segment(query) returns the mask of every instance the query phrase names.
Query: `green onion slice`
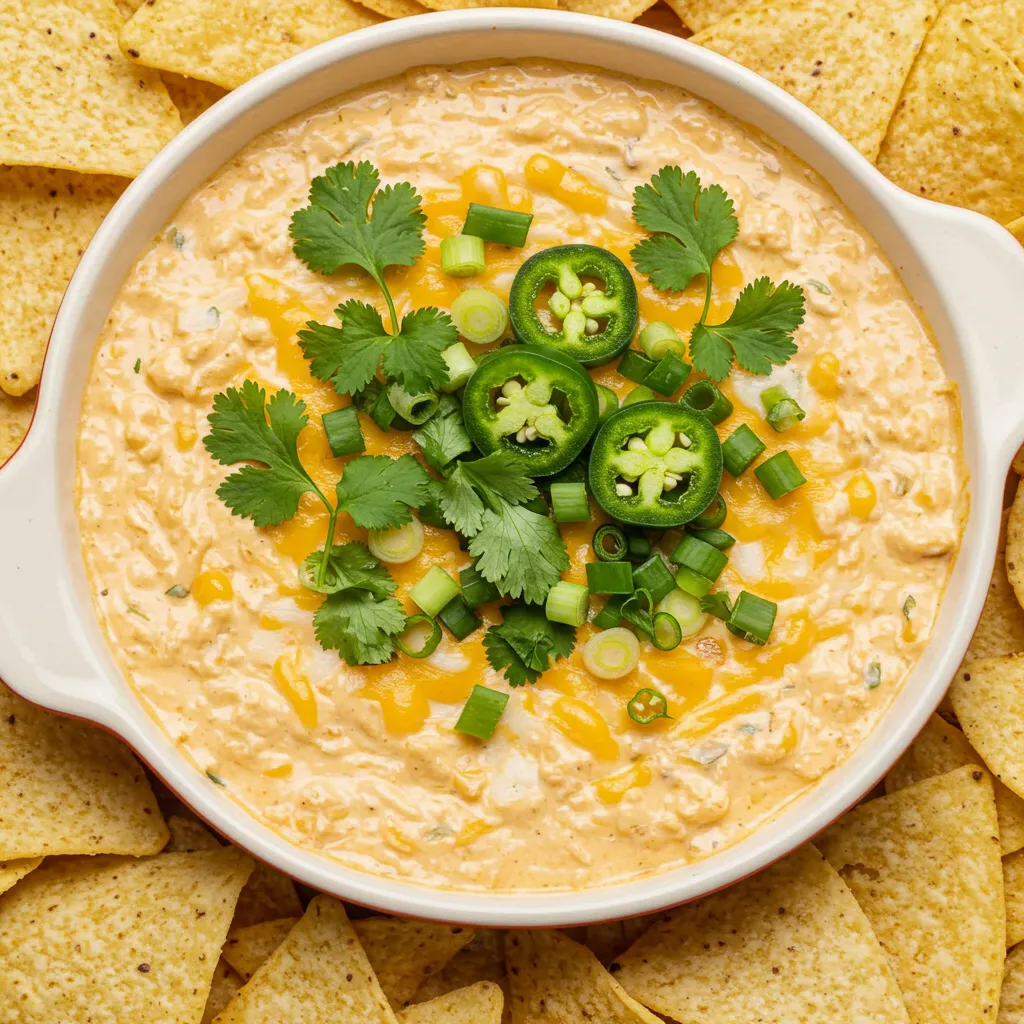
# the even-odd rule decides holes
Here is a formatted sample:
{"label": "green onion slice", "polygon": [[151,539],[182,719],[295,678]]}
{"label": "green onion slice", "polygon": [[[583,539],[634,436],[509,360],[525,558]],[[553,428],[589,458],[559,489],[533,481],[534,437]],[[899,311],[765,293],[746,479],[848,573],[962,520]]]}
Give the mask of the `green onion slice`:
{"label": "green onion slice", "polygon": [[606,630],[620,626],[622,619],[622,607],[625,597],[621,595],[610,597],[601,610],[592,618],[592,625],[601,630]]}
{"label": "green onion slice", "polygon": [[721,551],[725,551],[735,544],[735,538],[727,532],[720,529],[711,529],[709,530],[691,530],[693,535],[704,542],[717,548]]}
{"label": "green onion slice", "polygon": [[[424,614],[415,614],[407,619],[406,627],[403,633],[396,641],[396,645],[402,653],[412,658],[419,659],[426,658],[435,651],[440,642],[442,634],[441,629],[437,622],[429,616]],[[406,637],[415,638],[423,633],[422,626],[429,626],[429,631],[425,636],[421,644],[417,647],[411,647],[404,641]]]}
{"label": "green onion slice", "polygon": [[637,384],[643,384],[647,377],[656,366],[656,362],[635,349],[628,348],[624,353],[617,367],[618,373]]}
{"label": "green onion slice", "polygon": [[494,731],[509,699],[509,694],[482,686],[478,684],[473,689],[456,722],[455,730],[484,741],[488,740]]}
{"label": "green onion slice", "polygon": [[718,493],[709,505],[701,514],[691,521],[689,525],[694,529],[701,530],[715,529],[721,526],[727,516],[727,504],[722,494]]}
{"label": "green onion slice", "polygon": [[462,234],[476,236],[487,241],[520,248],[524,246],[533,218],[532,214],[516,212],[470,202]]}
{"label": "green onion slice", "polygon": [[864,684],[867,689],[873,689],[878,687],[881,682],[881,666],[878,661],[874,661],[865,667],[864,676]]}
{"label": "green onion slice", "polygon": [[686,346],[674,328],[666,322],[655,321],[646,325],[640,332],[637,339],[645,355],[656,363],[670,353],[682,358],[686,355]]}
{"label": "green onion slice", "polygon": [[487,580],[480,574],[474,564],[459,570],[459,580],[463,597],[470,608],[475,608],[499,599],[500,593],[495,584]]}
{"label": "green onion slice", "polygon": [[655,605],[655,614],[667,613],[671,615],[679,625],[681,630],[681,638],[687,638],[696,634],[705,625],[707,617],[703,609],[702,600],[697,598],[681,589],[677,588]]}
{"label": "green onion slice", "polygon": [[668,396],[673,395],[687,379],[692,371],[692,367],[678,357],[675,353],[669,352],[657,364],[646,377],[644,384],[661,395]]}
{"label": "green onion slice", "polygon": [[690,386],[680,399],[681,403],[702,414],[713,424],[718,424],[728,417],[733,411],[733,404],[729,400],[714,383],[708,380],[701,380]]}
{"label": "green onion slice", "polygon": [[805,412],[782,386],[776,385],[766,389],[760,396],[765,410],[767,423],[779,432],[786,430],[805,418]]}
{"label": "green onion slice", "polygon": [[452,277],[463,278],[478,275],[486,270],[484,239],[471,234],[460,234],[442,240],[440,247],[441,267],[443,273]]}
{"label": "green onion slice", "polygon": [[443,392],[450,393],[458,390],[466,384],[476,369],[476,362],[462,343],[460,342],[442,351],[441,355],[447,365],[449,380],[442,388]]}
{"label": "green onion slice", "polygon": [[595,531],[592,544],[595,555],[601,561],[620,561],[626,559],[629,554],[629,543],[625,531],[619,526],[612,524],[604,524]]}
{"label": "green onion slice", "polygon": [[718,578],[728,562],[728,557],[722,551],[691,534],[686,534],[671,555],[671,561],[713,582]]}
{"label": "green onion slice", "polygon": [[611,594],[628,595],[634,591],[633,574],[630,564],[622,561],[588,562],[586,568],[588,587],[592,594]]}
{"label": "green onion slice", "polygon": [[728,622],[732,614],[733,607],[731,599],[727,591],[717,591],[700,598],[700,605],[702,610],[723,621]]}
{"label": "green onion slice", "polygon": [[577,522],[587,522],[590,518],[590,511],[585,482],[563,482],[550,484],[550,492],[552,509],[556,522],[564,523]]}
{"label": "green onion slice", "polygon": [[644,591],[650,594],[654,602],[658,602],[675,588],[674,578],[672,572],[660,554],[654,554],[641,565],[634,569],[633,574],[634,589]]}
{"label": "green onion slice", "polygon": [[619,399],[617,393],[607,387],[600,385],[595,385],[598,395],[599,425],[619,409]]}
{"label": "green onion slice", "polygon": [[773,627],[777,612],[777,604],[759,597],[743,590],[736,601],[727,623],[730,632],[749,642],[759,645],[766,645]]}
{"label": "green onion slice", "polygon": [[359,452],[365,451],[365,443],[359,422],[356,408],[352,405],[323,414],[321,418],[332,456],[338,458]]}
{"label": "green onion slice", "polygon": [[422,550],[424,542],[424,533],[422,525],[418,519],[414,517],[409,522],[399,527],[380,531],[372,530],[368,531],[367,546],[371,553],[380,561],[397,564],[407,562],[418,556]]}
{"label": "green onion slice", "polygon": [[653,618],[652,644],[658,651],[670,651],[679,646],[683,639],[681,625],[671,613],[662,611],[655,614]]}
{"label": "green onion slice", "polygon": [[590,590],[585,586],[565,581],[559,581],[548,593],[545,605],[545,614],[548,620],[574,626],[581,626],[586,622],[589,609]]}
{"label": "green onion slice", "polygon": [[463,640],[481,625],[481,620],[471,609],[461,594],[457,594],[438,612],[438,618],[457,640]]}
{"label": "green onion slice", "polygon": [[680,568],[675,577],[676,585],[685,592],[699,599],[708,593],[713,585],[713,581],[685,566]]}
{"label": "green onion slice", "polygon": [[740,476],[765,450],[766,446],[756,435],[747,424],[743,424],[734,431],[722,444],[723,463],[726,470],[734,477]]}
{"label": "green onion slice", "polygon": [[458,584],[439,565],[433,565],[423,577],[409,590],[409,597],[429,616],[436,617],[441,611],[459,592]]}
{"label": "green onion slice", "polygon": [[653,633],[653,621],[652,617],[654,602],[650,592],[643,588],[637,588],[632,595],[623,602],[621,609],[622,617],[637,630],[649,636]]}
{"label": "green onion slice", "polygon": [[620,626],[604,630],[592,637],[584,646],[583,655],[584,666],[592,674],[601,679],[617,679],[626,676],[638,666],[640,655],[640,645],[638,639],[630,630]]}
{"label": "green onion slice", "polygon": [[772,499],[778,500],[804,484],[806,480],[788,451],[782,450],[756,467],[753,472]]}
{"label": "green onion slice", "polygon": [[646,725],[663,718],[667,719],[672,717],[668,713],[668,702],[664,694],[652,688],[645,687],[638,690],[627,704],[627,713],[632,720],[642,725]]}
{"label": "green onion slice", "polygon": [[656,399],[653,390],[645,385],[639,385],[631,390],[622,401],[623,408],[642,402],[655,401]]}
{"label": "green onion slice", "polygon": [[409,423],[415,425],[422,425],[435,414],[439,405],[439,400],[436,392],[430,391],[414,395],[409,393],[399,383],[391,383],[387,391],[387,396],[394,411]]}
{"label": "green onion slice", "polygon": [[480,288],[473,288],[462,292],[454,301],[451,308],[451,317],[461,336],[476,344],[485,345],[493,343],[503,336],[508,326],[509,316],[507,307],[500,297],[490,291]]}

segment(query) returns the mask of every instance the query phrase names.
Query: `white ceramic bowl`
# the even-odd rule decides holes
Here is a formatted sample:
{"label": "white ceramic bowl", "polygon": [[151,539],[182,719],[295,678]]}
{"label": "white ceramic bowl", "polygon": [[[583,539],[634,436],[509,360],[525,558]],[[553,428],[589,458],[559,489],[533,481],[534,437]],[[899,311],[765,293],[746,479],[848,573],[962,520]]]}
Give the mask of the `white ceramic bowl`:
{"label": "white ceramic bowl", "polygon": [[[1024,252],[1007,232],[981,216],[917,199],[890,184],[827,124],[782,91],[727,59],[665,34],[628,24],[559,12],[505,9],[437,14],[392,22],[334,40],[274,68],[231,94],[177,137],[126,191],[90,245],[66,294],[52,334],[34,423],[24,444],[0,473],[0,677],[31,702],[95,722],[122,736],[172,789],[230,840],[309,885],[374,908],[433,919],[502,927],[572,925],[648,912],[693,899],[759,870],[820,831],[870,789],[897,759],[936,707],[966,648],[984,600],[995,551],[1006,468],[1024,436],[1024,406],[1018,381],[1024,373]],[[292,845],[250,817],[182,757],[143,709],[116,667],[95,619],[82,560],[73,498],[76,429],[83,386],[97,337],[128,268],[185,198],[252,139],[283,120],[346,90],[426,64],[518,57],[564,58],[683,87],[765,131],[819,171],[878,241],[931,321],[947,372],[957,381],[962,399],[965,455],[971,478],[970,514],[959,557],[930,647],[878,727],[852,758],[824,778],[813,791],[756,833],[701,863],[626,884],[567,893],[474,894],[434,889],[359,873]]]}

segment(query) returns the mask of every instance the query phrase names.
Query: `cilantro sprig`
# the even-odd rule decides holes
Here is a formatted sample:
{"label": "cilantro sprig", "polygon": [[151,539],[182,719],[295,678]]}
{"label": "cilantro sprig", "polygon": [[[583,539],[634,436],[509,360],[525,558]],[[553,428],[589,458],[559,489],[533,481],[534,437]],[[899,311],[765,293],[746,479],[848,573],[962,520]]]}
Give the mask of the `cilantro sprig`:
{"label": "cilantro sprig", "polygon": [[512,688],[536,682],[540,675],[550,667],[551,661],[570,656],[575,645],[576,633],[573,627],[549,621],[540,605],[513,605],[502,608],[503,620],[501,624],[490,626],[483,639],[489,663],[495,670],[502,671]]}
{"label": "cilantro sprig", "polygon": [[791,336],[804,320],[804,300],[802,288],[787,281],[774,285],[766,278],[760,278],[743,289],[729,318],[720,325],[707,325],[712,295],[712,263],[721,250],[735,240],[739,228],[732,201],[719,185],[703,187],[695,171],[684,173],[678,166],[665,166],[653,176],[650,183],[635,188],[633,211],[636,222],[653,234],[634,247],[630,254],[638,271],[647,275],[657,289],[680,292],[702,274],[706,283],[703,309],[690,337],[690,352],[694,367],[716,381],[726,378],[734,360],[751,374],[770,374],[772,364],[784,365],[797,350]]}
{"label": "cilantro sprig", "polygon": [[333,383],[339,394],[352,394],[365,388],[380,367],[388,378],[396,381],[411,395],[442,387],[449,380],[447,366],[439,353],[458,342],[458,332],[447,313],[433,307],[413,310],[400,320],[383,273],[390,266],[412,266],[425,250],[422,235],[426,220],[417,191],[407,182],[380,187],[380,177],[373,164],[347,162],[327,168],[323,175],[313,179],[309,194],[309,206],[294,213],[290,226],[294,252],[313,271],[330,275],[346,265],[363,268],[382,290],[389,314],[390,330],[385,329],[381,314],[371,305],[352,299],[342,303],[335,309],[340,328],[311,321],[298,335],[303,354],[311,361],[312,375]]}

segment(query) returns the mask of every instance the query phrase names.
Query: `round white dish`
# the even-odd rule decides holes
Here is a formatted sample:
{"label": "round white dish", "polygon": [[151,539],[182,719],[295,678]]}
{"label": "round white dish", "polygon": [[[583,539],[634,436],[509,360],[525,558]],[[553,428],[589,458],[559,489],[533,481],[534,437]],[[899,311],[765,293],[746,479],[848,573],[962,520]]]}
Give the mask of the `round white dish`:
{"label": "round white dish", "polygon": [[[1024,252],[1011,234],[979,215],[917,199],[888,182],[825,122],[775,86],[710,51],[647,28],[567,13],[520,8],[445,13],[394,21],[333,40],[277,66],[228,96],[176,138],[131,185],[98,231],[66,293],[52,333],[35,418],[25,443],[0,472],[0,678],[25,698],[48,709],[96,722],[121,736],[196,812],[241,847],[311,886],[361,904],[399,914],[494,927],[565,926],[650,912],[704,895],[761,869],[819,832],[869,790],[904,751],[937,705],[969,642],[983,603],[995,554],[1006,468],[1024,437],[1024,409],[1017,379],[1024,362],[1024,322],[1018,312],[1024,289]],[[965,459],[970,471],[971,507],[963,542],[932,642],[882,721],[852,758],[825,776],[813,790],[755,833],[702,862],[628,883],[572,892],[469,893],[430,888],[356,872],[290,843],[257,822],[187,761],[148,716],[117,668],[94,616],[80,548],[73,496],[76,433],[81,395],[97,336],[126,274],[141,251],[189,194],[250,141],[278,123],[339,93],[420,65],[521,57],[566,59],[683,87],[769,134],[821,173],[883,248],[933,326],[947,373],[958,382],[962,402]]]}

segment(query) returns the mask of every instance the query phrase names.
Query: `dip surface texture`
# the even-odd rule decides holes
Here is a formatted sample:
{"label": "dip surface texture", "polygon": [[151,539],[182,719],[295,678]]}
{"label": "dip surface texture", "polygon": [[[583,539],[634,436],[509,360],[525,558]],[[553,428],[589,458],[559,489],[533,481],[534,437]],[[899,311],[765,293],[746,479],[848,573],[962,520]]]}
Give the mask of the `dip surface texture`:
{"label": "dip surface texture", "polygon": [[[703,858],[769,819],[854,750],[890,704],[927,643],[956,554],[968,500],[956,387],[946,377],[925,323],[879,248],[815,173],[767,139],[680,90],[576,67],[528,63],[516,66],[421,69],[342,97],[261,137],[192,196],[133,268],[103,330],[84,399],[78,448],[77,509],[97,613],[124,674],[159,723],[193,762],[273,830],[352,868],[431,885],[475,889],[575,888],[619,881]],[[347,402],[310,376],[294,334],[307,320],[335,323],[331,310],[348,297],[381,305],[379,291],[360,272],[315,276],[293,254],[287,224],[323,167],[346,159],[371,160],[386,184],[408,179],[425,198],[427,252],[415,267],[387,274],[399,312],[432,304],[447,310],[462,288],[488,286],[504,297],[522,260],[549,245],[586,241],[623,258],[643,234],[631,217],[631,191],[667,163],[723,186],[735,202],[741,234],[715,264],[712,318],[725,319],[743,285],[764,274],[804,286],[808,313],[793,360],[769,380],[735,372],[723,386],[737,410],[718,430],[723,438],[745,422],[775,451],[789,449],[809,483],[779,501],[771,501],[751,471],[723,479],[727,530],[738,539],[717,588],[751,591],[780,605],[775,630],[765,648],[739,641],[716,618],[671,653],[645,645],[639,667],[623,680],[601,682],[583,668],[581,649],[594,627],[580,628],[575,651],[532,684],[515,689],[494,737],[484,745],[452,730],[474,683],[509,690],[486,660],[480,629],[458,644],[448,634],[431,657],[353,669],[316,644],[311,617],[321,598],[297,585],[297,564],[324,541],[327,512],[307,494],[294,521],[264,531],[232,515],[214,492],[229,470],[215,464],[201,444],[214,393],[248,378],[296,392],[312,414],[298,451],[325,493],[332,493],[343,463],[331,458],[318,416]],[[468,281],[444,277],[439,269],[439,240],[460,231],[469,201],[535,213],[525,250],[488,245],[488,271]],[[422,555],[390,569],[409,612],[408,588],[435,564],[455,575],[470,562],[453,532],[427,527]],[[673,297],[637,274],[641,323],[668,320],[684,335],[702,310],[703,281]],[[779,435],[765,425],[759,391],[781,382],[808,412],[804,422]],[[625,702],[645,685],[666,693],[673,718],[644,726],[629,720]],[[565,579],[583,583],[595,521],[560,526],[573,562]],[[417,452],[409,433],[382,433],[361,414],[368,454]],[[624,394],[634,385],[614,372],[617,361],[591,371],[594,380]],[[366,536],[342,514],[336,543]],[[485,623],[499,621],[497,606],[484,606]],[[659,547],[671,551],[679,535],[670,531]]]}

